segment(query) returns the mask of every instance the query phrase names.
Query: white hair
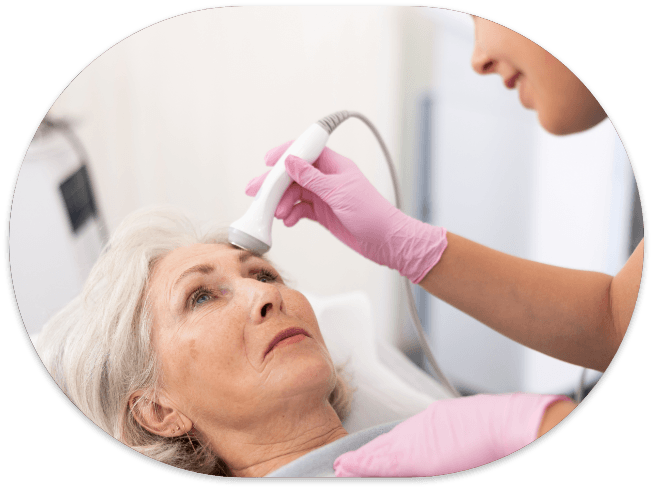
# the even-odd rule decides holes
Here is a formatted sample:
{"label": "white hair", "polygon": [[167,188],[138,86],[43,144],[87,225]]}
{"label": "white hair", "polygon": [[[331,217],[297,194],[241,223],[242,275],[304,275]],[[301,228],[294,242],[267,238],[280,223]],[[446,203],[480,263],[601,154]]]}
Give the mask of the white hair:
{"label": "white hair", "polygon": [[[156,262],[174,249],[198,243],[228,243],[226,231],[222,230],[201,234],[187,218],[176,212],[158,209],[134,212],[121,223],[90,273],[82,293],[48,321],[38,338],[36,348],[47,369],[71,401],[87,416],[109,434],[136,450],[159,461],[181,468],[202,473],[230,476],[229,468],[208,446],[202,443],[193,431],[180,437],[165,437],[151,433],[141,426],[134,414],[141,403],[156,400],[159,375],[158,360],[151,345],[151,316],[146,299],[149,276]],[[337,370],[337,382],[329,400],[342,421],[350,409],[352,393],[341,365]],[[144,393],[133,406],[129,405],[130,397],[139,392]]]}

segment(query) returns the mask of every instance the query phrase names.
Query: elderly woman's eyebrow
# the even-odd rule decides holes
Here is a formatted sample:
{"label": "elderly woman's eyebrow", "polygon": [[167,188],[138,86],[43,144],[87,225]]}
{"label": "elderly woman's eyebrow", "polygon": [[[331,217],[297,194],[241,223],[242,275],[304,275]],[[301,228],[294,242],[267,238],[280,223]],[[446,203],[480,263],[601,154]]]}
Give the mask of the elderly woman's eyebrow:
{"label": "elderly woman's eyebrow", "polygon": [[[210,264],[198,264],[188,269],[181,274],[177,279],[173,285],[174,290],[182,280],[190,275],[199,273],[205,275],[209,275],[215,271],[215,267]],[[261,255],[254,253],[250,251],[241,251],[238,255],[239,263],[244,263],[253,258],[262,258]]]}
{"label": "elderly woman's eyebrow", "polygon": [[180,282],[186,277],[193,274],[200,273],[206,275],[213,273],[215,270],[214,266],[207,264],[199,264],[190,268],[185,271],[178,277],[173,286],[174,290]]}
{"label": "elderly woman's eyebrow", "polygon": [[244,250],[239,253],[239,254],[238,258],[240,263],[243,263],[247,261],[252,258],[261,258],[263,257],[259,254],[254,253],[250,251]]}

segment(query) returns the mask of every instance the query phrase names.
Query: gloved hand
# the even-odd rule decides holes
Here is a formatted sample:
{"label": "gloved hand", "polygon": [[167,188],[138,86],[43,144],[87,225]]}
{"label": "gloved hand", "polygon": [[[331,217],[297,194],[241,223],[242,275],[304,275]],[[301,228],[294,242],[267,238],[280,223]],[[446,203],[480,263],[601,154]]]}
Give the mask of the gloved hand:
{"label": "gloved hand", "polygon": [[[418,284],[439,260],[447,244],[445,229],[429,225],[408,216],[397,209],[380,194],[352,161],[326,147],[313,166],[296,156],[288,156],[285,162],[287,173],[294,181],[285,192],[274,215],[283,221],[286,226],[292,227],[302,218],[308,218],[318,222],[349,247],[376,263],[395,269],[414,283]],[[266,166],[273,166],[290,145],[292,141],[271,150],[265,157]],[[254,196],[258,191],[267,173],[251,180],[246,188],[247,195]]]}
{"label": "gloved hand", "polygon": [[504,395],[481,395],[436,401],[424,411],[395,426],[391,431],[376,438],[357,450],[342,454],[334,463],[335,474],[339,477],[410,477],[443,475],[477,467],[504,457],[525,446],[537,438],[541,420],[547,408],[555,402],[570,399],[562,396],[524,394],[517,393]]}

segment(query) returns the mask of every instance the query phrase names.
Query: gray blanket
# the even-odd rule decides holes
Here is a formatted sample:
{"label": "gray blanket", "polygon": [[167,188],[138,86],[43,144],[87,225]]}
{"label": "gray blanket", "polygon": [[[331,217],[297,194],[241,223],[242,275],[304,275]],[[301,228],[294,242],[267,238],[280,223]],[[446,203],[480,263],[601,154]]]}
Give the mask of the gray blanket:
{"label": "gray blanket", "polygon": [[264,476],[268,477],[289,478],[335,477],[333,466],[334,461],[342,454],[355,450],[361,447],[377,437],[389,431],[402,421],[401,420],[380,425],[351,434],[313,451],[270,473]]}

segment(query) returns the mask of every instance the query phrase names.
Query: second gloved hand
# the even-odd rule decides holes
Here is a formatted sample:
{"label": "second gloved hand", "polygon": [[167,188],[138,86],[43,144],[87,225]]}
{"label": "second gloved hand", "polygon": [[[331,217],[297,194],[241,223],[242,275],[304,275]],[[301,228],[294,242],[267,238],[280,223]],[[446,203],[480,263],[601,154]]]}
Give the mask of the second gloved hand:
{"label": "second gloved hand", "polygon": [[[302,218],[308,218],[320,223],[344,243],[370,260],[397,270],[415,284],[419,283],[439,260],[447,244],[446,230],[425,223],[405,215],[383,197],[366,178],[352,161],[326,147],[313,166],[295,156],[288,156],[285,163],[287,173],[294,181],[286,191],[277,208],[275,216],[283,221],[286,226],[293,226]],[[273,166],[293,142],[289,142],[268,152],[265,158],[266,165]],[[267,173],[250,181],[246,189],[247,195],[253,196],[257,193]]]}
{"label": "second gloved hand", "polygon": [[435,401],[425,410],[395,426],[392,430],[380,436],[358,449],[339,456],[334,463],[335,474],[339,477],[416,477],[444,475],[477,467],[500,459],[529,444],[537,438],[544,414],[549,407],[559,402],[575,405],[565,396],[514,393],[501,395],[480,395]]}

